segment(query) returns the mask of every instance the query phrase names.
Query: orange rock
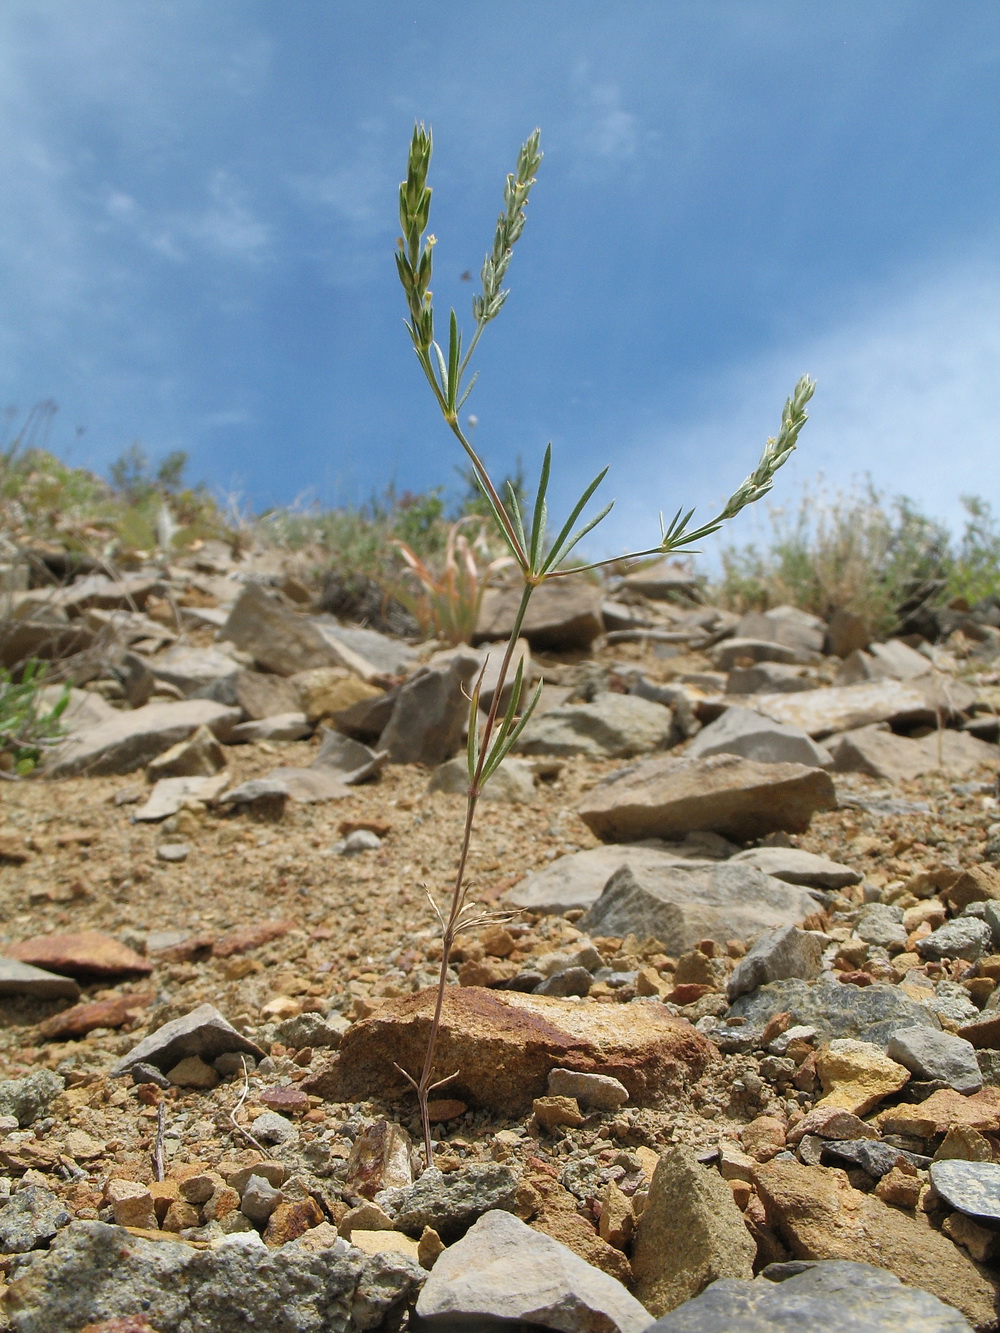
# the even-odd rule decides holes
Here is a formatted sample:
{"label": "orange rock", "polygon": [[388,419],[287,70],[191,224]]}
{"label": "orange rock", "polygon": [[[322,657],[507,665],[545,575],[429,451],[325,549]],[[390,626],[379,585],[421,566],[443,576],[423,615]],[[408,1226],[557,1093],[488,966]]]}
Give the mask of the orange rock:
{"label": "orange rock", "polygon": [[[445,994],[436,1065],[440,1073],[460,1072],[448,1089],[463,1100],[515,1115],[527,1113],[536,1097],[545,1096],[548,1074],[555,1066],[610,1075],[624,1084],[634,1105],[660,1105],[683,1090],[719,1058],[715,1047],[685,1020],[671,1015],[656,1001],[608,1005],[476,988],[449,987]],[[304,1090],[334,1101],[353,1101],[369,1095],[390,1096],[406,1089],[405,1079],[393,1073],[393,1063],[412,1071],[420,1068],[436,996],[433,987],[412,994],[387,1000],[377,1012],[354,1025],[343,1038],[338,1058],[303,1082]]]}
{"label": "orange rock", "polygon": [[5,952],[7,956],[60,974],[73,976],[114,977],[129,974],[148,975],[152,970],[152,965],[144,958],[112,937],[101,932],[88,930],[79,932],[38,936],[8,947]]}
{"label": "orange rock", "polygon": [[894,1133],[926,1138],[945,1133],[954,1126],[965,1125],[983,1134],[1000,1132],[1000,1090],[993,1087],[986,1087],[969,1097],[950,1089],[940,1089],[920,1104],[899,1106],[887,1109],[877,1117],[882,1133]]}
{"label": "orange rock", "polygon": [[214,957],[226,958],[234,954],[241,954],[282,937],[294,928],[295,923],[289,920],[268,920],[236,929],[216,941],[213,948]]}
{"label": "orange rock", "polygon": [[152,993],[119,995],[108,999],[75,1005],[53,1016],[39,1025],[39,1034],[46,1040],[63,1040],[83,1036],[95,1028],[118,1028],[130,1023],[152,1002]]}
{"label": "orange rock", "polygon": [[745,1152],[758,1162],[765,1162],[770,1160],[785,1148],[786,1142],[786,1128],[783,1122],[775,1116],[761,1115],[745,1126],[740,1136]]}
{"label": "orange rock", "polygon": [[303,1235],[307,1231],[325,1221],[324,1215],[314,1199],[308,1197],[304,1199],[279,1203],[271,1215],[263,1235],[264,1243],[272,1248],[276,1248]]}

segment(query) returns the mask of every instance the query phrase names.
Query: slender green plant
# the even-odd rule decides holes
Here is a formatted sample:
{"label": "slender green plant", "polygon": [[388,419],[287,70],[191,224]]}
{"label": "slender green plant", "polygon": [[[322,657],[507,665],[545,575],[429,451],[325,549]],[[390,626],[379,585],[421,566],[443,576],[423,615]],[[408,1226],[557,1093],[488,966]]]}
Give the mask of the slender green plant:
{"label": "slender green plant", "polygon": [[[490,578],[512,563],[511,557],[505,556],[490,560],[483,536],[484,520],[473,515],[458,520],[450,526],[444,556],[437,573],[433,561],[425,561],[406,543],[397,539],[394,543],[406,563],[408,571],[419,585],[420,592],[416,597],[400,593],[402,601],[416,618],[422,629],[438,635],[454,645],[470,642],[476,627],[484,593]],[[480,530],[470,538],[463,529],[473,525]],[[481,568],[477,557],[485,557],[486,564]]]}
{"label": "slender green plant", "polygon": [[[431,899],[442,929],[442,948],[436,998],[422,1069],[417,1077],[401,1069],[417,1094],[427,1166],[433,1161],[428,1105],[429,1094],[458,1075],[434,1080],[434,1064],[452,947],[457,934],[489,919],[469,898],[465,875],[477,807],[485,786],[517,741],[538,701],[540,686],[525,700],[522,663],[517,664],[506,708],[501,715],[500,703],[531,596],[542,583],[613,563],[610,559],[566,567],[567,556],[609,514],[613,501],[588,519],[583,514],[608,472],[604,467],[584,490],[553,538],[549,536],[546,498],[551,474],[552,445],[545,447],[535,499],[523,504],[510,482],[503,497],[460,425],[459,414],[476,380],[474,373],[466,382],[472,356],[486,326],[499,314],[509,294],[503,288],[514,245],[523,232],[526,206],[541,159],[539,129],[521,147],[514,173],[507,176],[503,211],[498,218],[493,243],[481,269],[482,290],[472,302],[474,330],[466,346],[454,309],[450,310],[446,350],[436,341],[431,287],[434,236],[427,233],[432,192],[426,183],[432,150],[432,133],[417,123],[410,144],[407,174],[399,189],[400,235],[395,258],[410,315],[406,325],[419,365],[444,418],[465,453],[476,485],[521,578],[521,595],[484,725],[478,726],[482,673],[472,689],[467,754],[469,776],[465,822],[450,901],[444,911]],[[803,375],[785,405],[778,435],[767,441],[756,469],[743,481],[716,516],[700,526],[692,525],[694,510],[678,509],[668,524],[660,517],[660,542],[616,560],[690,552],[692,547],[772,489],[774,475],[794,450],[814,388],[813,380]]]}
{"label": "slender green plant", "polygon": [[56,743],[64,733],[61,717],[69,702],[69,687],[65,686],[55,703],[49,706],[44,703],[40,691],[46,672],[46,664],[30,658],[24,667],[20,680],[15,681],[8,670],[0,667],[0,754],[12,768],[14,776],[27,776],[35,767],[41,757],[43,749]]}

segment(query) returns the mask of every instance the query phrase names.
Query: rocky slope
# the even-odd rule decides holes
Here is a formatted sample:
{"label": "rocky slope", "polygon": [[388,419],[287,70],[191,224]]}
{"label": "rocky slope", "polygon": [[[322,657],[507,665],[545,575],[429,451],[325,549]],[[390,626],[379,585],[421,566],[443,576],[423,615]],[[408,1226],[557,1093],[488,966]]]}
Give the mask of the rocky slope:
{"label": "rocky slope", "polygon": [[[399,1068],[415,1073],[426,1035],[439,950],[426,890],[446,898],[464,813],[460,760],[468,683],[487,651],[410,642],[317,612],[305,568],[269,551],[240,558],[210,543],[188,557],[114,578],[92,572],[11,592],[0,654],[10,665],[32,652],[65,662],[77,686],[41,778],[0,784],[0,1059],[0,1271],[10,1329],[176,1333],[258,1326],[271,1330],[502,1327],[635,1330],[769,1328],[791,1307],[835,1329],[996,1327],[1000,1273],[1000,812],[997,795],[1000,634],[996,608],[949,612],[946,637],[870,644],[859,621],[839,615],[828,626],[788,608],[742,619],[678,596],[676,571],[632,576],[614,593],[568,581],[539,603],[520,650],[528,672],[544,681],[542,705],[481,813],[470,869],[476,897],[498,915],[457,947],[441,1032],[434,1169],[421,1171],[413,1102]],[[483,640],[503,631],[510,605],[498,591],[483,609]]]}

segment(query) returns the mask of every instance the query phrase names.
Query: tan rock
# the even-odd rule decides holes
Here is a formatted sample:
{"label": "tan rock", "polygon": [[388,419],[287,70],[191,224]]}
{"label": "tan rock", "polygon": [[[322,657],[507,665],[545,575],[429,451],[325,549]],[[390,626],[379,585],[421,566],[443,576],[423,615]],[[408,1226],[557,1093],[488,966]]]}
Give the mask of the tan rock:
{"label": "tan rock", "polygon": [[942,1143],[934,1154],[934,1160],[959,1160],[989,1162],[993,1162],[993,1153],[990,1141],[981,1132],[966,1124],[956,1124],[949,1128]]}
{"label": "tan rock", "polygon": [[157,1230],[159,1225],[154,1207],[154,1202],[148,1186],[127,1179],[113,1178],[107,1182],[104,1191],[104,1200],[113,1208],[115,1223],[120,1226],[134,1227],[149,1230]]}
{"label": "tan rock", "polygon": [[350,1244],[368,1254],[391,1253],[399,1253],[419,1261],[419,1243],[403,1233],[392,1230],[371,1230],[353,1229],[350,1238]]}
{"label": "tan rock", "polygon": [[635,1294],[652,1315],[659,1317],[700,1293],[709,1283],[721,1278],[752,1279],[756,1250],[728,1184],[716,1173],[701,1166],[690,1149],[676,1147],[662,1155],[652,1180],[645,1208],[637,1223],[632,1250]]}
{"label": "tan rock", "polygon": [[349,1240],[355,1227],[365,1231],[392,1230],[395,1222],[380,1206],[371,1201],[366,1201],[349,1209],[338,1224],[338,1233]]}
{"label": "tan rock", "polygon": [[983,1134],[997,1134],[1000,1130],[1000,1089],[986,1087],[969,1097],[950,1089],[939,1089],[923,1102],[916,1105],[902,1105],[885,1110],[876,1118],[883,1134],[891,1133],[926,1138],[946,1133],[954,1126],[965,1125]]}
{"label": "tan rock", "polygon": [[166,1231],[178,1232],[185,1229],[199,1226],[201,1220],[198,1208],[191,1204],[178,1199],[170,1203],[162,1222],[162,1229]]}
{"label": "tan rock", "polygon": [[799,764],[763,763],[730,754],[719,754],[700,759],[665,757],[646,760],[595,785],[578,808],[578,813],[595,834],[605,840],[627,842],[650,837],[679,838],[694,830],[713,831],[737,841],[745,841],[777,831],[802,832],[808,827],[814,812],[835,809],[836,801],[832,779],[825,771]]}
{"label": "tan rock", "polygon": [[959,877],[942,895],[957,913],[972,901],[1000,900],[1000,868],[987,863],[966,869]]}
{"label": "tan rock", "polygon": [[425,1226],[418,1242],[418,1261],[424,1269],[428,1270],[432,1269],[437,1259],[446,1248],[437,1231],[429,1226]]}
{"label": "tan rock", "polygon": [[923,1183],[912,1167],[908,1170],[897,1165],[880,1179],[874,1190],[875,1195],[884,1202],[893,1206],[911,1210],[917,1207]]}
{"label": "tan rock", "polygon": [[167,1077],[175,1086],[202,1090],[214,1088],[219,1083],[219,1076],[213,1067],[209,1065],[198,1056],[189,1056],[182,1059],[167,1072]]}
{"label": "tan rock", "polygon": [[550,1130],[563,1126],[576,1127],[583,1123],[585,1118],[581,1112],[578,1103],[571,1097],[548,1096],[534,1099],[533,1109],[536,1120],[543,1129]]}
{"label": "tan rock", "polygon": [[5,948],[7,957],[64,975],[73,976],[112,978],[132,974],[148,975],[153,967],[145,958],[107,934],[93,929],[78,932],[37,936]]}
{"label": "tan rock", "polygon": [[340,668],[318,668],[298,673],[289,682],[297,688],[301,708],[310,723],[315,723],[324,718],[329,718],[363,700],[375,697],[383,693],[379,688]]}
{"label": "tan rock", "polygon": [[151,781],[173,777],[211,777],[226,767],[225,751],[217,738],[207,726],[199,726],[191,735],[151,760],[147,768],[147,776]]}
{"label": "tan rock", "polygon": [[45,1040],[62,1041],[72,1038],[84,1036],[95,1028],[119,1028],[134,1022],[153,999],[152,993],[117,995],[108,999],[79,1004],[52,1016],[39,1025],[39,1032]]}
{"label": "tan rock", "polygon": [[600,1238],[620,1250],[625,1250],[632,1235],[635,1222],[631,1201],[614,1182],[608,1182],[601,1191],[598,1200],[601,1206],[598,1230]]}
{"label": "tan rock", "polygon": [[852,1189],[844,1171],[806,1166],[794,1161],[773,1161],[756,1168],[756,1189],[764,1204],[768,1221],[796,1259],[840,1259],[870,1263],[889,1270],[905,1283],[927,1290],[958,1309],[977,1327],[993,1326],[999,1290],[995,1279],[934,1230],[874,1196]]}
{"label": "tan rock", "polygon": [[996,1231],[991,1230],[959,1212],[954,1212],[944,1219],[941,1230],[957,1244],[963,1246],[978,1263],[994,1262],[1000,1252],[1000,1239]]}
{"label": "tan rock", "polygon": [[303,1199],[284,1201],[277,1204],[269,1219],[263,1235],[264,1243],[271,1248],[277,1248],[286,1243],[297,1238],[326,1220],[319,1206],[310,1195]]}
{"label": "tan rock", "polygon": [[[609,1075],[621,1081],[635,1105],[659,1105],[689,1086],[719,1057],[714,1047],[686,1021],[674,1017],[655,1001],[608,1005],[472,988],[448,987],[445,995],[436,1066],[440,1072],[460,1071],[448,1090],[468,1103],[516,1115],[528,1112],[535,1098],[545,1095],[548,1073],[556,1066]],[[436,993],[429,989],[386,1001],[376,1013],[353,1025],[342,1040],[338,1058],[302,1084],[304,1090],[336,1101],[351,1100],[377,1093],[382,1097],[405,1090],[405,1079],[393,1073],[393,1062],[409,1070],[420,1069]]]}
{"label": "tan rock", "polygon": [[825,1094],[816,1107],[839,1107],[861,1117],[887,1096],[903,1087],[909,1080],[911,1073],[872,1044],[848,1038],[832,1041],[817,1052],[816,1065]]}
{"label": "tan rock", "polygon": [[632,1274],[628,1259],[618,1250],[601,1239],[594,1227],[578,1211],[576,1197],[549,1175],[540,1171],[525,1174],[517,1196],[517,1215],[534,1229],[560,1242],[587,1262],[626,1284],[630,1284]]}
{"label": "tan rock", "polygon": [[223,958],[244,953],[281,938],[294,928],[295,922],[285,918],[266,920],[239,927],[219,938],[213,946],[212,952],[215,957]]}
{"label": "tan rock", "polygon": [[785,1148],[786,1141],[786,1128],[784,1122],[773,1116],[761,1115],[745,1126],[741,1133],[741,1139],[746,1153],[757,1162],[767,1162]]}
{"label": "tan rock", "polygon": [[924,691],[913,685],[890,680],[880,680],[792,694],[773,693],[750,696],[751,706],[775,720],[800,729],[816,738],[892,720],[933,722],[935,715]]}

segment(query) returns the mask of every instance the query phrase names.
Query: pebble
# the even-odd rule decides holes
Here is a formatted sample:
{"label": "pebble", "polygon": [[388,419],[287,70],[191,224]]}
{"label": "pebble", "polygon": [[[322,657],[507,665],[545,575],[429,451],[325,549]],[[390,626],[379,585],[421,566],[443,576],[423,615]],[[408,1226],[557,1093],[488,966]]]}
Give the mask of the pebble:
{"label": "pebble", "polygon": [[190,854],[191,850],[190,844],[181,842],[160,844],[155,851],[158,859],[170,863],[177,863],[185,861]]}
{"label": "pebble", "polygon": [[251,1132],[257,1141],[269,1145],[283,1145],[296,1138],[298,1132],[293,1124],[283,1116],[275,1112],[265,1112],[255,1118],[250,1126]]}
{"label": "pebble", "polygon": [[626,1104],[629,1099],[628,1091],[620,1081],[610,1076],[555,1068],[549,1073],[547,1085],[550,1096],[575,1098],[581,1104],[601,1111],[613,1111]]}

